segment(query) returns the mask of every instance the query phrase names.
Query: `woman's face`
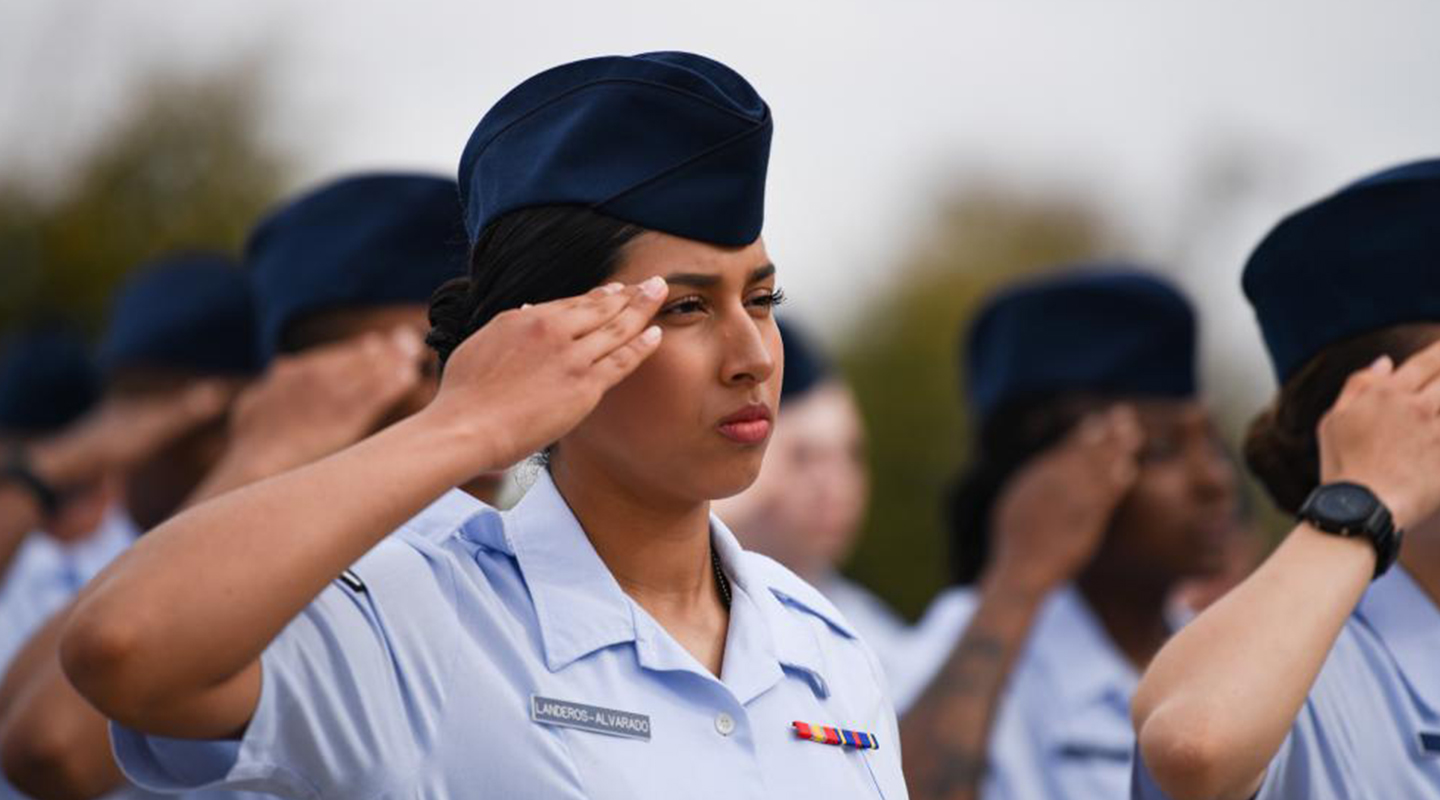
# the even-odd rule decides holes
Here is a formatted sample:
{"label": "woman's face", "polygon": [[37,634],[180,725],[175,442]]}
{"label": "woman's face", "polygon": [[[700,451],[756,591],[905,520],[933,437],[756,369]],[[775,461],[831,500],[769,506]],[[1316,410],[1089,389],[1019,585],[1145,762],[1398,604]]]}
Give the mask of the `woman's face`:
{"label": "woman's face", "polygon": [[1140,471],[1137,483],[1118,508],[1109,533],[1089,569],[1128,582],[1143,578],[1167,585],[1179,579],[1214,574],[1224,568],[1226,545],[1234,520],[1236,497],[1235,468],[1223,449],[1208,412],[1196,401],[1147,400],[1136,403],[1145,438],[1140,457]]}
{"label": "woman's face", "polygon": [[669,294],[654,322],[664,330],[660,346],[634,373],[610,390],[586,419],[559,442],[554,460],[654,498],[690,503],[733,495],[750,485],[758,474],[776,412],[783,362],[780,337],[771,312],[776,300],[776,277],[762,240],[741,248],[726,248],[649,231],[630,241],[613,280],[632,285],[657,274],[667,280]]}
{"label": "woman's face", "polygon": [[850,553],[868,502],[869,486],[864,427],[851,391],[839,381],[830,381],[783,405],[763,469],[753,487],[715,510],[726,520],[747,548],[769,555],[808,579],[818,580],[840,565]]}

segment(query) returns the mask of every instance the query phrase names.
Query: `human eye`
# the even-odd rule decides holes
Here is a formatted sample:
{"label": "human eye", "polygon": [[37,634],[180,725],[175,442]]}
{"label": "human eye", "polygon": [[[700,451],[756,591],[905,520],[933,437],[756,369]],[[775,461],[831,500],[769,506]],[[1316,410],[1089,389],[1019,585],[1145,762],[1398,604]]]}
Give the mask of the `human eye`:
{"label": "human eye", "polygon": [[784,291],[778,288],[765,289],[758,292],[750,298],[749,303],[752,307],[768,310],[772,310],[786,301],[786,297]]}
{"label": "human eye", "polygon": [[683,318],[704,312],[706,308],[704,299],[698,295],[690,295],[678,299],[665,306],[660,312],[662,316],[670,318]]}

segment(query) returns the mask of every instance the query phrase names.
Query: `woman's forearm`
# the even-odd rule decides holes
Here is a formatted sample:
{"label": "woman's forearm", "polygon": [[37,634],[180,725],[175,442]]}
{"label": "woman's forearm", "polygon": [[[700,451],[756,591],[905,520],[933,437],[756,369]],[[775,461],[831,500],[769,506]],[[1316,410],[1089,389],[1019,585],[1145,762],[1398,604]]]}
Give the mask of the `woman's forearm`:
{"label": "woman's forearm", "polygon": [[937,674],[901,721],[905,774],[912,793],[917,800],[961,800],[977,797],[987,770],[990,734],[999,703],[1019,655],[1028,637],[1045,595],[1043,591],[1022,590],[993,576],[980,591],[979,603],[962,636]]}
{"label": "woman's forearm", "polygon": [[207,692],[251,666],[267,645],[324,587],[387,534],[449,488],[469,477],[470,466],[485,459],[483,439],[470,434],[470,424],[457,424],[423,412],[330,457],[199,504],[151,531],[92,582],[81,595],[61,643],[62,662],[74,685],[106,715],[144,728],[148,709],[173,707],[178,699]]}
{"label": "woman's forearm", "polygon": [[119,787],[124,780],[111,754],[106,720],[76,692],[61,672],[58,657],[59,633],[70,607],[65,608],[36,633],[13,662],[0,689],[0,764],[7,779],[23,792],[40,800],[71,800],[99,797]]}
{"label": "woman's forearm", "polygon": [[1253,794],[1290,729],[1345,622],[1369,585],[1376,563],[1371,543],[1322,533],[1302,524],[1250,578],[1209,608],[1165,645],[1145,674],[1135,696],[1132,712],[1142,755],[1157,783],[1176,799],[1242,800]]}

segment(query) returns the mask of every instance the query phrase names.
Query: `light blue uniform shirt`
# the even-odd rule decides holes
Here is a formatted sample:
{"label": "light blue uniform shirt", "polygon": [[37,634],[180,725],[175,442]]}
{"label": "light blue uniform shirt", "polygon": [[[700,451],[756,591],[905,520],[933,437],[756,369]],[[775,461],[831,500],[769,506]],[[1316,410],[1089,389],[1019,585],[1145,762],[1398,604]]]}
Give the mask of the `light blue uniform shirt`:
{"label": "light blue uniform shirt", "polygon": [[1079,592],[1069,586],[1050,596],[1041,612],[1022,657],[1008,684],[991,739],[990,771],[981,796],[987,800],[1023,800],[1034,797],[1050,800],[1113,800],[1124,797],[1129,787],[1134,737],[1128,708],[1140,675],[1118,649]]}
{"label": "light blue uniform shirt", "polygon": [[[18,554],[0,596],[0,651],[6,664],[22,649],[32,635],[66,605],[84,585],[121,553],[132,545],[141,532],[125,511],[117,506],[109,510],[101,524],[93,534],[74,544],[63,544],[40,532],[30,534]],[[226,791],[204,791],[187,794],[185,800],[264,800],[265,795]],[[104,796],[104,800],[147,800],[161,796],[134,786],[126,786]],[[22,800],[28,798],[0,777],[0,800]]]}
{"label": "light blue uniform shirt", "polygon": [[81,587],[135,540],[138,530],[121,509],[111,508],[93,532],[77,542],[62,543],[40,530],[30,533],[22,543],[0,583],[0,667],[1,673],[31,636],[75,595]]}
{"label": "light blue uniform shirt", "polygon": [[[252,720],[240,742],[176,740],[112,728],[120,763],[137,783],[170,791],[216,784],[258,789],[293,798],[670,798],[686,796],[904,798],[896,722],[873,654],[821,594],[770,559],[742,551],[729,531],[712,517],[712,538],[734,592],[721,678],[715,678],[619,588],[549,478],[543,473],[527,495],[509,513],[483,508],[447,538],[402,532],[383,541],[350,570],[364,586],[332,583],[262,654],[262,691]],[[880,749],[858,750],[799,739],[790,724],[796,720],[873,733]]]}
{"label": "light blue uniform shirt", "polygon": [[[122,508],[111,507],[96,530],[78,542],[62,543],[40,531],[29,534],[12,562],[0,591],[0,673],[4,670],[34,634],[70,601],[82,586],[133,543],[139,531]],[[130,787],[105,796],[107,800],[139,800],[155,795]],[[23,800],[27,798],[0,776],[0,800]]]}
{"label": "light blue uniform shirt", "polygon": [[[1129,716],[1129,703],[1139,679],[1136,670],[1120,653],[1081,595],[1072,587],[1064,587],[1046,599],[1008,681],[998,709],[989,744],[987,776],[980,795],[987,800],[1114,800],[1125,797],[1129,787],[1134,739]],[[953,589],[940,597],[923,619],[909,653],[912,676],[900,690],[902,703],[923,702],[922,692],[955,648],[974,610],[975,596],[970,589]]]}
{"label": "light blue uniform shirt", "polygon": [[[1370,586],[1340,634],[1287,737],[1268,769],[1256,800],[1303,798],[1317,800],[1406,800],[1440,797],[1440,611],[1405,571],[1397,566]],[[1139,764],[1132,796],[1144,800],[1167,800]]]}
{"label": "light blue uniform shirt", "polygon": [[909,627],[903,619],[881,599],[865,587],[838,574],[832,574],[816,586],[844,617],[859,636],[876,654],[886,675],[887,685],[894,686],[891,677],[900,666],[896,661],[908,637]]}

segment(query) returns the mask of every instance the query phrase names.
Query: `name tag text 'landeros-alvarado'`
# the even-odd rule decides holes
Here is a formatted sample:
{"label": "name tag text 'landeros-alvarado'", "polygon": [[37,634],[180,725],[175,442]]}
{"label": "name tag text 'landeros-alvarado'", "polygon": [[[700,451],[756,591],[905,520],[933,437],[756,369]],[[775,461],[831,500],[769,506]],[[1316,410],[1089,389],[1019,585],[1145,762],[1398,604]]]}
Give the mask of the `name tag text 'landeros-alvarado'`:
{"label": "name tag text 'landeros-alvarado'", "polygon": [[649,741],[651,733],[649,716],[645,715],[531,695],[531,717],[534,722],[574,728],[587,731]]}

